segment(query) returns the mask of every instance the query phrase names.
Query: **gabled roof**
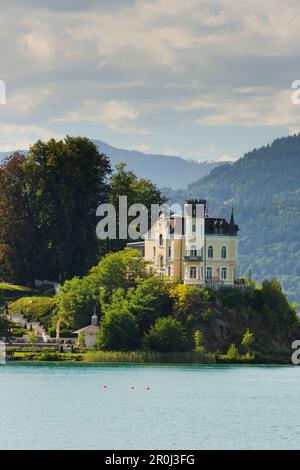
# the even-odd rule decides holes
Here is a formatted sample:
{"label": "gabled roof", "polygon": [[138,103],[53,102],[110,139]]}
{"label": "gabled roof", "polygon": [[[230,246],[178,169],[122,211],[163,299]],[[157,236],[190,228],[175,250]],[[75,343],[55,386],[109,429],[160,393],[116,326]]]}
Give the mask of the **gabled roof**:
{"label": "gabled roof", "polygon": [[91,324],[89,325],[74,332],[74,333],[78,334],[82,332],[87,333],[97,333],[99,328],[99,326],[93,325]]}

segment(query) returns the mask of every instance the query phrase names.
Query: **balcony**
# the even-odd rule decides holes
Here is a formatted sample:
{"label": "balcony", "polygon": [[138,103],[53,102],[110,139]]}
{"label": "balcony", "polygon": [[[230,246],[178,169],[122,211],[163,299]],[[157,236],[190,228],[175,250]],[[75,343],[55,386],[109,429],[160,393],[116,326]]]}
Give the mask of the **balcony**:
{"label": "balcony", "polygon": [[201,250],[186,250],[184,255],[183,257],[184,261],[203,261],[203,255],[201,254]]}

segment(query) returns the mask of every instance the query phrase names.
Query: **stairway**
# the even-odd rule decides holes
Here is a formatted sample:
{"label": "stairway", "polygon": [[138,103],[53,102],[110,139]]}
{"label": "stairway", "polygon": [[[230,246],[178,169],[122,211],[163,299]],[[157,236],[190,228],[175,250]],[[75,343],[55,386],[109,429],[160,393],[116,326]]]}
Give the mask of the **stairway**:
{"label": "stairway", "polygon": [[22,314],[14,315],[10,315],[10,314],[6,316],[13,322],[27,328],[29,330],[30,330],[34,331],[37,336],[43,340],[43,342],[47,342],[51,339],[50,335],[46,332],[43,326],[40,322],[34,321],[30,321]]}

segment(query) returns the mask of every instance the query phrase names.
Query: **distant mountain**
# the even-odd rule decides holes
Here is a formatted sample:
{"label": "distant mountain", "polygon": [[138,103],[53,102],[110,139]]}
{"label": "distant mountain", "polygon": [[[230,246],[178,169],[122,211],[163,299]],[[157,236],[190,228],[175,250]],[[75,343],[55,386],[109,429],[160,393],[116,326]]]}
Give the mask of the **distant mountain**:
{"label": "distant mountain", "polygon": [[186,195],[208,199],[209,212],[223,215],[228,217],[233,205],[236,222],[240,227],[240,240],[239,244],[240,260],[239,270],[241,274],[247,273],[248,269],[252,268],[254,280],[260,281],[266,278],[276,277],[281,280],[291,300],[297,300],[300,304],[300,134],[275,140],[272,144],[248,153],[231,166],[226,165],[213,169],[209,175],[189,185],[185,191],[172,191],[168,193],[173,201],[182,200]]}
{"label": "distant mountain", "polygon": [[152,154],[147,154],[132,150],[126,150],[114,147],[98,140],[94,140],[101,151],[109,156],[113,166],[121,162],[127,163],[127,168],[133,171],[139,177],[149,178],[160,187],[169,187],[175,189],[181,188],[201,177],[206,176],[214,168],[221,164],[217,162],[198,162],[184,159],[178,156],[171,156]]}
{"label": "distant mountain", "polygon": [[[109,145],[99,140],[94,140],[100,151],[108,155],[111,161],[112,167],[121,162],[125,162],[128,169],[132,171],[139,177],[149,178],[160,187],[169,187],[173,189],[178,189],[183,187],[199,178],[207,175],[214,168],[221,164],[217,162],[198,162],[184,159],[178,156],[171,156],[151,154],[146,154],[138,151],[121,149]],[[0,160],[5,157],[13,152],[0,153]],[[26,153],[27,151],[22,151]]]}

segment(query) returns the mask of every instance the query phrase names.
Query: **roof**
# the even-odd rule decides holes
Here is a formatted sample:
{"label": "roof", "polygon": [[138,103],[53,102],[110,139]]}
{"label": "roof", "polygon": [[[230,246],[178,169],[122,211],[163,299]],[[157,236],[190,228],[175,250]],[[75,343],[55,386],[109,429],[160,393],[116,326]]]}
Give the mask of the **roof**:
{"label": "roof", "polygon": [[99,328],[99,326],[93,325],[91,324],[89,325],[74,332],[74,333],[78,334],[83,332],[86,333],[97,333]]}

